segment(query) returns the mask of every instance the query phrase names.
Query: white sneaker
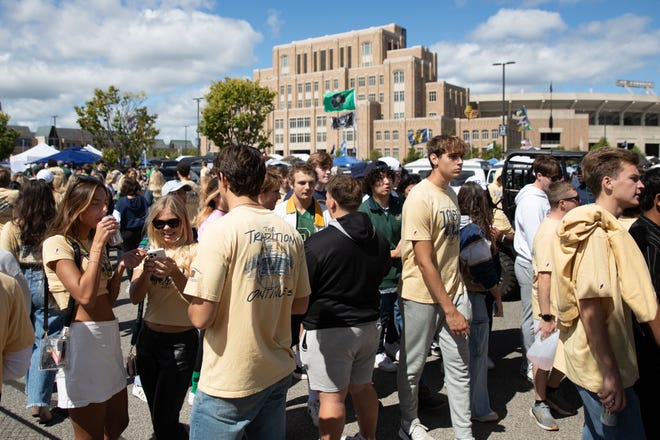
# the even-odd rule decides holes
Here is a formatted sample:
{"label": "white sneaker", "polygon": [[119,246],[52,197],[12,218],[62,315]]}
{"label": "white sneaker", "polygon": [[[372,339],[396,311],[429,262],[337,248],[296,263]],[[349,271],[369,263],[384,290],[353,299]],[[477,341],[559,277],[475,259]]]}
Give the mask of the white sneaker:
{"label": "white sneaker", "polygon": [[378,353],[375,358],[374,367],[386,372],[397,372],[397,365],[384,353]]}
{"label": "white sneaker", "polygon": [[400,352],[399,347],[399,343],[397,342],[389,343],[385,342],[384,344],[385,352],[386,354],[397,361],[399,361],[399,354]]}
{"label": "white sneaker", "polygon": [[402,440],[433,440],[433,437],[428,434],[428,428],[420,423],[418,418],[411,422],[410,426],[406,429],[403,422],[399,432],[399,438]]}
{"label": "white sneaker", "polygon": [[142,387],[134,384],[132,390],[132,395],[136,397],[145,402],[147,402],[147,400],[146,396]]}
{"label": "white sneaker", "polygon": [[310,402],[307,402],[307,412],[309,415],[311,419],[314,426],[318,427],[319,419],[319,415],[320,401],[314,401]]}

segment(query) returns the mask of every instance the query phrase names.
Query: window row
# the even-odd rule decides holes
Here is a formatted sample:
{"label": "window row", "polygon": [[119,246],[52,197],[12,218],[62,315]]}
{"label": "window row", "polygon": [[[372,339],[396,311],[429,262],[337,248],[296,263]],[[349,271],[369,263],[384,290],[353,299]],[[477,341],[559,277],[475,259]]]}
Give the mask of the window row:
{"label": "window row", "polygon": [[[467,142],[474,140],[479,140],[480,138],[484,140],[489,140],[489,130],[484,129],[480,131],[478,130],[472,130],[472,135],[471,139],[469,130],[463,130],[463,140]],[[499,137],[499,133],[498,129],[491,129],[490,132],[490,138],[494,140]]]}
{"label": "window row", "polygon": [[[382,140],[383,135],[384,133],[384,140],[390,140],[390,131],[384,131],[382,134],[381,131],[376,131],[376,140],[378,141]],[[398,140],[399,138],[399,131],[394,129],[391,133],[392,136],[392,140]]]}

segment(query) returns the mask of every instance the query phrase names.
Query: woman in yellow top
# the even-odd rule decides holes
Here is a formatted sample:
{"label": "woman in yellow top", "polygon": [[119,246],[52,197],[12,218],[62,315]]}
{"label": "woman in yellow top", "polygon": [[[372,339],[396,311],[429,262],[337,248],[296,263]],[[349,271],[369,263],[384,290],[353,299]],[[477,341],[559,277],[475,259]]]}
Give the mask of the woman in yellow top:
{"label": "woman in yellow top", "polygon": [[[137,266],[146,253],[142,250],[135,250],[124,254],[114,270],[106,251],[106,244],[119,228],[118,222],[113,217],[106,217],[108,202],[108,193],[103,183],[94,177],[81,175],[73,178],[64,195],[62,202],[50,228],[49,237],[43,243],[43,263],[50,290],[60,310],[66,309],[70,296],[75,300],[75,304],[67,352],[67,365],[57,372],[58,406],[68,410],[76,439],[117,439],[128,424],[126,376],[121,348],[118,321],[113,312],[113,306],[118,295],[124,269]],[[76,266],[74,244],[80,249],[81,267]]]}
{"label": "woman in yellow top", "polygon": [[147,223],[147,233],[150,249],[164,248],[167,257],[148,257],[134,272],[130,288],[130,299],[135,305],[147,298],[144,323],[139,335],[137,345],[137,366],[150,411],[155,437],[161,439],[188,439],[187,431],[179,421],[179,414],[190,383],[198,347],[198,333],[188,318],[186,301],[182,297],[190,272],[190,265],[196,253],[197,245],[193,241],[192,227],[185,206],[177,195],[168,195],[158,200],[152,207]]}

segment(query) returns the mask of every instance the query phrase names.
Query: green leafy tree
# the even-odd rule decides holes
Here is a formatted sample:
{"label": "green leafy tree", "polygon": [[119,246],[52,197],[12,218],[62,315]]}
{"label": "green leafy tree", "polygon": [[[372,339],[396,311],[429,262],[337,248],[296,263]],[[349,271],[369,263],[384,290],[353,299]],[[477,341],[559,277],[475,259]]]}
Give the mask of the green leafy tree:
{"label": "green leafy tree", "polygon": [[377,149],[373,149],[371,151],[370,150],[369,161],[375,161],[382,157],[381,151]]}
{"label": "green leafy tree", "polygon": [[151,115],[143,104],[146,99],[144,92],[137,93],[127,92],[121,94],[119,89],[111,85],[107,91],[95,89],[93,98],[86,102],[84,106],[75,106],[75,110],[78,116],[77,122],[81,128],[90,132],[96,147],[103,150],[116,150],[116,154],[107,155],[109,159],[130,157],[132,163],[138,163],[143,149],[151,146],[159,132],[154,126],[159,115],[155,114]]}
{"label": "green leafy tree", "polygon": [[423,158],[422,154],[417,151],[414,147],[410,147],[406,156],[403,160],[403,164],[406,164],[414,161],[420,159],[422,156]]}
{"label": "green leafy tree", "polygon": [[501,159],[502,157],[502,148],[501,144],[500,144],[495,141],[493,141],[493,148],[489,150],[485,150],[483,154],[483,159],[487,160],[493,158],[497,159]]}
{"label": "green leafy tree", "polygon": [[0,111],[0,160],[3,160],[9,156],[13,151],[14,146],[17,138],[19,137],[19,133],[15,130],[7,126],[10,118],[7,114]]}
{"label": "green leafy tree", "polygon": [[601,137],[598,142],[593,145],[590,149],[595,149],[606,146],[610,146],[609,142],[608,141],[605,137]]}
{"label": "green leafy tree", "polygon": [[273,101],[276,94],[266,87],[261,87],[258,82],[239,78],[225,78],[225,80],[212,83],[209,91],[205,98],[207,104],[202,112],[203,118],[200,122],[199,130],[221,148],[226,145],[231,144],[253,146],[262,150],[272,146],[268,139],[268,134],[262,128],[267,117],[274,109]]}

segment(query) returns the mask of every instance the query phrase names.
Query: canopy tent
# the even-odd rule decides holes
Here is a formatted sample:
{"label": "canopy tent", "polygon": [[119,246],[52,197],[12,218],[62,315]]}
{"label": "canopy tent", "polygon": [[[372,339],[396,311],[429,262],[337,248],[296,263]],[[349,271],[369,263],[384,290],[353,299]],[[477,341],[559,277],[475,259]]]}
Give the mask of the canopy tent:
{"label": "canopy tent", "polygon": [[357,163],[364,162],[351,156],[339,156],[341,157],[333,158],[333,165],[336,166],[350,166]]}
{"label": "canopy tent", "polygon": [[23,172],[28,168],[28,164],[45,157],[58,153],[58,150],[44,143],[39,143],[39,144],[19,154],[11,156],[10,161],[11,173]]}
{"label": "canopy tent", "polygon": [[82,148],[88,151],[98,155],[101,156],[103,155],[102,151],[99,150],[91,145],[89,145],[89,144]]}
{"label": "canopy tent", "polygon": [[37,163],[44,163],[51,159],[57,160],[61,160],[68,163],[73,162],[77,165],[89,163],[94,163],[102,157],[78,146],[74,146],[50,156],[42,158],[32,162]]}

